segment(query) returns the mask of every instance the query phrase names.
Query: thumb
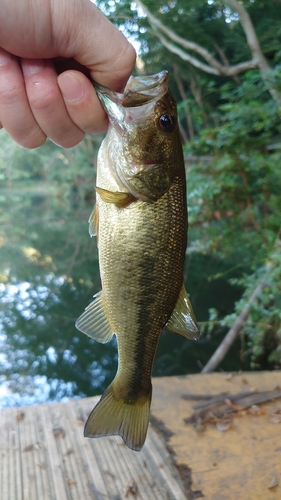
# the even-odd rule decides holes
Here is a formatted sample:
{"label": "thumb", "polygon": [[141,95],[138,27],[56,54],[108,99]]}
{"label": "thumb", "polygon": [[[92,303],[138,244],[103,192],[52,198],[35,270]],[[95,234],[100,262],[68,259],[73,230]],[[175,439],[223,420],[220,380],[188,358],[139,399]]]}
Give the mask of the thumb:
{"label": "thumb", "polygon": [[123,91],[125,85],[134,68],[136,55],[134,48],[123,35],[101,12],[90,0],[72,0],[62,1],[53,3],[57,6],[64,2],[66,24],[64,24],[64,40],[61,25],[61,15],[53,18],[53,33],[57,34],[59,45],[57,49],[64,57],[71,57],[90,70],[91,77],[98,82],[116,91]]}
{"label": "thumb", "polygon": [[131,73],[135,63],[135,52],[132,46],[121,33],[100,11],[90,0],[12,0],[1,0],[0,19],[0,46],[12,54],[21,58],[40,59],[73,58],[88,69],[92,77],[100,83],[105,85],[116,91],[122,91]]}

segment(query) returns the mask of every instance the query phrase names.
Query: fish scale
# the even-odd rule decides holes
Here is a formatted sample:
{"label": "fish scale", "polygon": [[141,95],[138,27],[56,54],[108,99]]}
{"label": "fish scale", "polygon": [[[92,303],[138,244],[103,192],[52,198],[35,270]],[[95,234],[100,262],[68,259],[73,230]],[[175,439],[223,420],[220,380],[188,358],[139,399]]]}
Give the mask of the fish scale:
{"label": "fish scale", "polygon": [[95,83],[98,95],[109,117],[110,125],[98,155],[96,206],[90,220],[90,235],[97,234],[102,291],[79,318],[76,323],[77,328],[98,341],[106,342],[115,334],[117,338],[119,359],[117,374],[90,415],[85,426],[85,436],[94,437],[116,434],[121,435],[127,445],[135,450],[140,450],[146,437],[152,393],[151,374],[156,350],[161,331],[165,327],[190,339],[198,337],[199,331],[193,311],[183,284],[183,271],[187,238],[187,216],[184,160],[177,121],[176,105],[168,89],[168,72],[162,72],[157,75],[130,79],[123,94],[118,94]]}

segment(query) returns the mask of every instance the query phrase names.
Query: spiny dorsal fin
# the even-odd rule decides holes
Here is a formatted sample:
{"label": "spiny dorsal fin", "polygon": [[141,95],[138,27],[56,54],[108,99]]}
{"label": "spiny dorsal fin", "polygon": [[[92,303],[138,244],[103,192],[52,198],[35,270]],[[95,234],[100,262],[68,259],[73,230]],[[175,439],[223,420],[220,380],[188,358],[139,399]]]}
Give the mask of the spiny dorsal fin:
{"label": "spiny dorsal fin", "polygon": [[75,324],[76,328],[90,337],[99,342],[104,343],[110,341],[113,335],[107,318],[104,309],[102,301],[102,292],[100,292],[94,296],[95,300],[88,305],[84,312],[77,320]]}
{"label": "spiny dorsal fin", "polygon": [[89,233],[91,237],[99,235],[98,234],[98,229],[99,221],[98,208],[96,204],[95,205],[89,219]]}
{"label": "spiny dorsal fin", "polygon": [[181,335],[186,338],[191,340],[193,339],[197,339],[200,337],[200,333],[198,325],[194,314],[193,309],[183,283],[174,310],[169,320],[166,325],[166,328],[171,331]]}
{"label": "spiny dorsal fin", "polygon": [[115,204],[116,206],[120,208],[124,208],[130,204],[136,199],[131,193],[119,192],[113,192],[96,186],[96,190],[104,202],[109,203]]}

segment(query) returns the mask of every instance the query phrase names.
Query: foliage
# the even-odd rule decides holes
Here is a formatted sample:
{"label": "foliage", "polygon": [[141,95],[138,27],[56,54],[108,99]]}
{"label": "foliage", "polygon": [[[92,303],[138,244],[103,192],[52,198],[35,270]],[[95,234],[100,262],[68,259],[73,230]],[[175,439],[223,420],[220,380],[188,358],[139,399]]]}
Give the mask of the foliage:
{"label": "foliage", "polygon": [[[154,367],[154,375],[182,374],[199,370],[243,309],[259,283],[265,278],[265,285],[243,328],[241,339],[219,367],[226,370],[248,368],[250,360],[253,368],[281,368],[281,281],[280,223],[281,203],[281,140],[280,109],[268,91],[273,87],[281,93],[280,2],[261,0],[244,0],[243,4],[251,16],[264,54],[273,68],[264,81],[257,70],[252,70],[235,79],[211,76],[196,69],[162,46],[141,10],[128,0],[97,2],[127,36],[135,37],[140,46],[137,73],[155,73],[165,68],[170,71],[170,87],[177,100],[186,161],[189,211],[189,243],[184,278],[204,335],[198,343],[190,343],[168,332],[162,333]],[[87,220],[94,204],[94,181],[97,153],[101,138],[87,137],[81,145],[70,150],[63,150],[49,142],[37,150],[29,151],[19,148],[1,130],[0,137],[0,339],[1,350],[0,382],[11,390],[38,400],[40,377],[48,384],[47,397],[55,399],[65,396],[100,393],[112,378],[116,369],[116,347],[114,342],[104,347],[76,331],[73,322],[100,288],[96,242],[88,236]],[[250,51],[238,18],[221,1],[179,0],[165,2],[146,0],[148,9],[174,32],[204,46],[217,58],[225,57],[232,65],[250,57]]]}
{"label": "foliage", "polygon": [[[213,112],[220,103],[220,88],[229,78],[222,76],[209,75],[197,69],[191,64],[182,60],[178,55],[167,50],[157,37],[157,28],[152,28],[138,3],[127,0],[98,0],[97,4],[114,23],[128,36],[139,43],[139,55],[136,72],[156,73],[164,68],[168,70],[171,76],[170,85],[172,91],[178,102],[185,101],[185,113],[179,114],[182,124],[186,131],[184,139],[193,137],[191,127],[197,131],[203,126],[216,124],[216,117]],[[220,62],[226,65],[238,64],[251,59],[251,52],[244,32],[238,17],[222,0],[214,0],[210,1],[202,0],[179,0],[163,2],[159,0],[144,0],[145,7],[166,27],[177,35],[201,46]],[[281,13],[281,3],[276,1],[244,0],[243,5],[250,15],[260,42],[261,49],[269,64],[273,67],[281,63],[281,53],[280,49],[281,37],[280,23]],[[205,62],[200,55],[189,51],[192,55]],[[235,80],[239,82],[238,76]]]}
{"label": "foliage", "polygon": [[[190,219],[191,224],[201,226],[198,235],[201,252],[205,238],[204,251],[214,253],[223,259],[228,258],[236,268],[237,276],[229,281],[233,284],[238,284],[244,288],[243,296],[237,303],[232,314],[219,319],[222,326],[231,326],[248,301],[251,294],[270,267],[271,271],[268,275],[266,285],[255,304],[243,330],[247,340],[245,350],[250,355],[255,366],[262,362],[264,366],[281,366],[280,352],[281,348],[280,336],[281,318],[280,311],[281,289],[280,272],[281,274],[280,257],[281,170],[277,167],[281,161],[281,138],[280,113],[277,103],[272,100],[267,91],[267,86],[260,78],[258,73],[252,72],[244,77],[241,85],[225,84],[222,89],[219,124],[216,128],[204,129],[198,137],[186,147],[186,153],[196,155],[209,155],[211,161],[191,166],[189,174],[189,189]],[[275,78],[280,78],[280,69],[275,71]],[[192,244],[196,251],[196,241]]]}

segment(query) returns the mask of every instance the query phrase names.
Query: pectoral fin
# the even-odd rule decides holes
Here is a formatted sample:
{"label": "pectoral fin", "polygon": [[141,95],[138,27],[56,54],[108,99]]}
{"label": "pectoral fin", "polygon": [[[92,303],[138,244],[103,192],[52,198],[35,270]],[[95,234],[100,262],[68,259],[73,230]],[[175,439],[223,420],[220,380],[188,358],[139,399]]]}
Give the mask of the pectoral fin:
{"label": "pectoral fin", "polygon": [[134,201],[135,201],[136,198],[130,193],[122,192],[113,192],[96,186],[96,190],[99,195],[104,202],[109,203],[115,204],[116,206],[120,208],[124,208]]}
{"label": "pectoral fin", "polygon": [[166,325],[167,329],[181,335],[186,338],[191,340],[193,339],[197,339],[200,337],[200,333],[198,325],[194,314],[193,309],[184,286],[184,283],[181,288],[180,293],[173,312],[169,320]]}
{"label": "pectoral fin", "polygon": [[88,305],[84,312],[77,320],[75,324],[76,328],[90,337],[97,341],[102,343],[106,343],[111,340],[113,334],[111,330],[110,325],[107,318],[102,301],[102,292],[100,292],[94,296],[95,300]]}
{"label": "pectoral fin", "polygon": [[98,209],[96,204],[91,214],[88,223],[89,221],[89,233],[91,237],[96,236],[98,233],[99,218],[98,213]]}

